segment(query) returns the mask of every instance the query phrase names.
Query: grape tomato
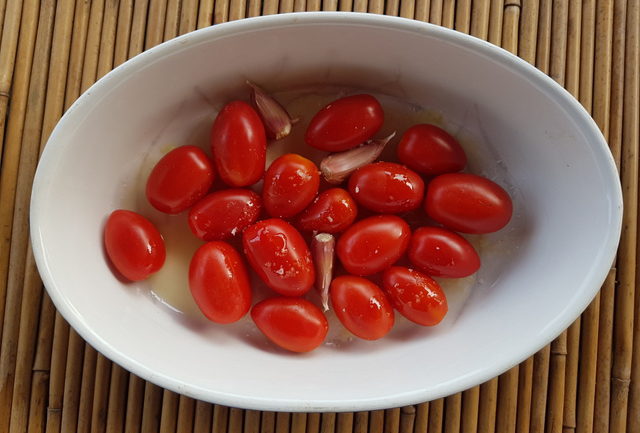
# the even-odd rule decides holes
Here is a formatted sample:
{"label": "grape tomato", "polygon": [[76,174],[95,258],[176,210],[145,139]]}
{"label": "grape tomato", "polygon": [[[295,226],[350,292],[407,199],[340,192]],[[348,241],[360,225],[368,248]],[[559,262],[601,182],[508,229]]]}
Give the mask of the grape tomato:
{"label": "grape tomato", "polygon": [[310,302],[301,298],[277,297],[263,300],[255,305],[251,311],[251,316],[254,322],[260,330],[267,338],[280,347],[290,351],[302,353],[311,351],[318,347],[325,339],[328,332],[328,324],[327,320],[319,308]]}
{"label": "grape tomato", "polygon": [[201,149],[195,146],[182,146],[174,149],[162,157],[152,170],[148,178],[145,191],[148,200],[153,207],[162,212],[172,214],[180,213],[189,208],[205,195],[211,187],[215,178],[213,167],[209,159]]}
{"label": "grape tomato", "polygon": [[305,133],[305,142],[309,145],[318,149],[333,152],[337,152],[347,150],[365,142],[373,137],[382,126],[384,119],[384,113],[382,107],[375,97],[365,94],[359,94],[345,97],[332,102],[319,111],[312,119]]}
{"label": "grape tomato", "polygon": [[444,130],[434,125],[426,124],[419,124],[411,127],[404,133],[397,147],[397,156],[402,163],[419,173],[429,176],[461,171],[465,166],[467,162],[466,154],[457,140]]}
{"label": "grape tomato", "polygon": [[294,216],[299,213],[312,202],[317,194],[320,183],[319,173],[315,164],[308,159],[296,154],[285,154],[274,160],[266,172],[262,192],[264,205],[268,214],[274,217],[286,218]]}
{"label": "grape tomato", "polygon": [[360,276],[372,275],[385,269],[397,261],[404,253],[408,246],[410,238],[410,228],[404,220],[394,215],[377,215],[358,221],[347,229],[338,240],[336,250],[339,258],[344,267],[349,273]]}
{"label": "grape tomato", "polygon": [[357,205],[349,193],[345,190],[341,188],[331,188],[321,193],[297,218],[297,226],[303,231],[312,231],[328,233],[335,233],[342,232],[354,222],[357,216]]}
{"label": "grape tomato", "polygon": [[250,309],[252,296],[249,275],[240,255],[233,247],[225,242],[215,241],[206,243],[197,250],[190,263],[189,272],[189,288],[196,303],[204,315],[211,321],[224,324],[236,322],[244,316]]}
{"label": "grape tomato", "polygon": [[245,254],[251,266],[265,284],[279,294],[287,296],[301,296],[310,290],[315,280],[315,272],[309,248],[301,235],[292,225],[281,219],[274,218],[260,221],[246,228],[243,234],[243,246]]}
{"label": "grape tomato", "polygon": [[388,162],[378,162],[361,167],[351,175],[348,182],[349,190],[357,203],[370,210],[381,213],[397,213],[410,211],[418,208],[422,202],[424,194],[424,182],[418,174],[402,165]]}
{"label": "grape tomato", "polygon": [[480,259],[474,247],[464,238],[456,233],[446,229],[437,227],[421,227],[413,232],[408,251],[408,256],[411,263],[429,275],[437,277],[454,278],[462,278],[474,274],[480,267]]}
{"label": "grape tomato", "polygon": [[122,276],[131,281],[138,281],[143,280],[160,269],[165,262],[166,254],[164,241],[159,231],[150,221],[138,213],[126,210],[116,210],[111,213],[107,220],[104,230],[103,239],[107,255],[113,265]]}

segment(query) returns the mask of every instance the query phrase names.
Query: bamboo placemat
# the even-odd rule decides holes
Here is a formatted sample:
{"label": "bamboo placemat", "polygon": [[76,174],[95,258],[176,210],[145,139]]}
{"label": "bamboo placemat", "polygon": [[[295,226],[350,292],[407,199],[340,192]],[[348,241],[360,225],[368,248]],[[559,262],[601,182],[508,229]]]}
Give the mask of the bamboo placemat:
{"label": "bamboo placemat", "polygon": [[[640,8],[637,0],[288,0],[0,0],[1,43],[0,48],[0,315],[0,432],[247,432],[299,433],[303,432],[468,433],[517,432],[640,433],[640,290],[636,296],[637,246],[639,131],[639,54]],[[57,313],[41,284],[29,246],[28,221],[30,191],[39,153],[64,110],[97,79],[127,59],[163,41],[198,28],[244,17],[306,10],[353,11],[404,16],[452,28],[500,45],[531,63],[566,87],[590,111],[608,141],[620,172],[625,202],[622,237],[617,260],[599,294],[582,316],[554,342],[518,366],[480,386],[443,399],[407,407],[360,413],[275,413],[236,409],[192,400],[146,382],[110,362],[82,340]]]}

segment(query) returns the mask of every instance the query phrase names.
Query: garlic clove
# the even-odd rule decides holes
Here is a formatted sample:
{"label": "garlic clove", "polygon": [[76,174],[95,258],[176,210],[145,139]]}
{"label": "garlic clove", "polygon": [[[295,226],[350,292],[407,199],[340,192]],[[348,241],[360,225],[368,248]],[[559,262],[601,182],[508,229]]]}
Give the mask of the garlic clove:
{"label": "garlic clove", "polygon": [[379,157],[388,142],[396,135],[395,131],[385,138],[371,140],[353,149],[337,153],[331,154],[323,159],[320,165],[320,169],[326,181],[333,184],[339,184],[354,171],[363,166],[373,162]]}
{"label": "garlic clove", "polygon": [[277,140],[281,139],[290,134],[292,126],[297,120],[292,118],[282,105],[258,86],[251,82],[247,81],[247,85],[251,86],[251,102],[258,112],[264,124],[266,133],[269,138]]}
{"label": "garlic clove", "polygon": [[335,250],[335,239],[333,235],[326,233],[321,233],[314,236],[312,240],[312,250],[316,271],[316,289],[319,291],[324,311],[329,311],[329,288],[332,281]]}

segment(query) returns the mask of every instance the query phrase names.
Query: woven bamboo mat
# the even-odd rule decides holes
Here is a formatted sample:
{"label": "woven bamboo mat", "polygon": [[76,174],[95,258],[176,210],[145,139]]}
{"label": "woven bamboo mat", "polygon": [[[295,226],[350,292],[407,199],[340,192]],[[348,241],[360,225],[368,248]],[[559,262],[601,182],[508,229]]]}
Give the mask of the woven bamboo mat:
{"label": "woven bamboo mat", "polygon": [[[0,0],[0,140],[1,166],[0,189],[0,432],[173,432],[358,432],[484,433],[497,432],[619,432],[640,433],[640,291],[635,295],[637,268],[637,223],[639,139],[639,48],[640,12],[637,0],[293,0]],[[608,140],[621,174],[625,203],[624,224],[618,258],[598,296],[584,314],[552,344],[518,366],[480,386],[446,398],[413,406],[361,413],[274,413],[235,409],[192,400],[147,383],[104,358],[82,340],[56,312],[39,279],[29,245],[28,220],[30,190],[37,160],[50,132],[66,108],[98,78],[127,59],[163,41],[198,28],[249,16],[308,10],[355,11],[394,15],[428,21],[480,37],[519,55],[564,85],[591,113]]]}

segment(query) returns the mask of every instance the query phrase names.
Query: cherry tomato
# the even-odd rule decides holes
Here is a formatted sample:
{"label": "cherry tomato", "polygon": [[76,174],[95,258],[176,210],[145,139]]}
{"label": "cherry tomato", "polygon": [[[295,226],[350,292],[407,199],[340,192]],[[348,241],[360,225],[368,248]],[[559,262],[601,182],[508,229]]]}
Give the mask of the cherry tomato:
{"label": "cherry tomato", "polygon": [[320,180],[318,169],[313,162],[297,154],[285,154],[276,159],[270,166],[265,175],[263,190],[263,200],[265,208],[271,216],[285,218],[296,215],[312,202],[318,191]]}
{"label": "cherry tomato", "polygon": [[468,276],[476,272],[480,266],[480,259],[475,249],[465,238],[447,229],[436,227],[422,227],[413,232],[408,251],[408,256],[412,264],[432,276],[454,278],[460,278]]}
{"label": "cherry tomato", "polygon": [[354,147],[373,137],[382,126],[384,119],[384,112],[379,102],[372,95],[360,94],[342,98],[332,102],[319,111],[312,119],[305,134],[305,142],[309,145],[318,149],[333,152],[343,151]]}
{"label": "cherry tomato", "polygon": [[115,210],[109,217],[104,228],[104,243],[107,254],[114,267],[127,279],[133,281],[143,280],[153,273],[157,272],[164,265],[166,254],[164,240],[155,226],[148,220],[141,215],[127,210]]}
{"label": "cherry tomato", "polygon": [[481,234],[494,232],[504,227],[512,217],[512,202],[507,192],[497,184],[483,177],[470,174],[456,173],[441,175],[433,179],[428,185],[425,202],[425,212],[434,220],[453,230],[465,233]]}
{"label": "cherry tomato", "polygon": [[442,129],[434,125],[426,124],[419,124],[411,127],[404,133],[397,148],[398,159],[404,164],[419,173],[430,176],[461,171],[465,166],[467,161],[466,154],[456,139]]}
{"label": "cherry tomato", "polygon": [[206,241],[223,240],[228,239],[243,231],[248,226],[254,223],[258,218],[262,205],[262,201],[259,195],[252,191],[245,189],[228,189],[214,192],[208,195],[193,206],[189,213],[189,225],[192,231],[197,237]]}
{"label": "cherry tomato", "polygon": [[370,275],[382,271],[397,261],[406,250],[410,239],[410,228],[404,220],[396,216],[390,215],[378,215],[361,220],[347,229],[338,240],[336,252],[346,270],[352,274],[363,276]]}
{"label": "cherry tomato", "polygon": [[263,176],[266,157],[266,140],[265,129],[259,116],[249,104],[241,101],[234,101],[227,104],[219,113],[213,124],[211,132],[211,144],[215,165],[222,180],[228,185],[234,187],[241,187],[254,184]]}
{"label": "cherry tomato", "polygon": [[246,257],[252,267],[265,284],[278,293],[287,296],[300,296],[306,293],[314,284],[315,274],[310,251],[302,236],[293,226],[281,219],[267,219],[259,222],[245,229],[243,233],[243,245]]}
{"label": "cherry tomato", "polygon": [[347,275],[335,278],[331,284],[330,290],[331,300],[336,315],[342,324],[352,333],[358,337],[368,340],[376,340],[385,336],[392,329],[394,322],[394,315],[393,308],[384,292],[376,285],[370,281],[361,277]]}
{"label": "cherry tomato", "polygon": [[155,165],[148,178],[146,186],[146,196],[153,207],[165,213],[176,214],[188,209],[207,193],[214,181],[214,172],[213,167],[209,159],[201,149],[195,146],[181,146],[169,152]]}
{"label": "cherry tomato", "polygon": [[350,193],[361,206],[373,211],[383,213],[397,213],[409,211],[416,209],[420,206],[424,195],[424,182],[417,173],[399,164],[386,162],[365,165],[352,174],[348,184]]}
{"label": "cherry tomato", "polygon": [[270,340],[280,347],[293,352],[308,352],[318,347],[325,340],[328,330],[328,322],[320,309],[310,302],[300,298],[277,297],[264,300],[256,304],[251,311],[251,317],[262,333]]}
{"label": "cherry tomato", "polygon": [[251,304],[251,288],[248,272],[238,252],[226,242],[214,241],[202,245],[195,253],[190,263],[189,272],[189,285],[191,293],[196,303],[204,315],[213,322],[225,324],[235,322],[241,318],[249,311]]}
{"label": "cherry tomato", "polygon": [[343,231],[353,223],[357,215],[357,207],[355,202],[351,196],[346,190],[339,188],[333,188],[325,191],[318,196],[309,207],[306,208],[299,216],[297,220],[297,224],[300,229],[304,231],[314,231],[328,233],[337,233]]}
{"label": "cherry tomato", "polygon": [[437,282],[428,276],[416,270],[396,266],[388,269],[383,273],[383,287],[395,309],[406,318],[418,324],[425,326],[432,326],[441,322],[448,310],[446,296]]}

